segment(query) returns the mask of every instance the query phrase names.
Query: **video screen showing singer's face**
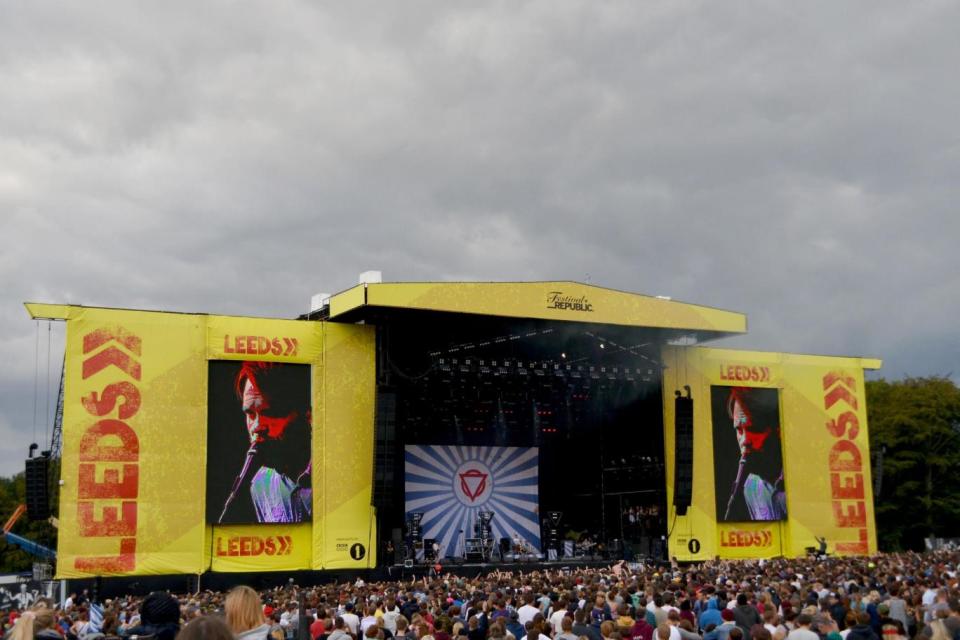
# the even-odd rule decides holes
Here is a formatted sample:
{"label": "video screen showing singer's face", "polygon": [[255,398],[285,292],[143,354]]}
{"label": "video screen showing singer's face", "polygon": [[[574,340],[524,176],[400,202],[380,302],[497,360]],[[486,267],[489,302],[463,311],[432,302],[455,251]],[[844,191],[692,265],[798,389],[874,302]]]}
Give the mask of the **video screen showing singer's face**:
{"label": "video screen showing singer's face", "polygon": [[775,389],[713,386],[711,390],[717,520],[723,522],[773,521],[786,519],[786,501],[780,433],[779,404],[779,392]]}
{"label": "video screen showing singer's face", "polygon": [[310,520],[312,511],[311,458],[310,368],[306,365],[253,362],[211,361],[209,367],[207,484],[207,522],[225,524],[290,523]]}

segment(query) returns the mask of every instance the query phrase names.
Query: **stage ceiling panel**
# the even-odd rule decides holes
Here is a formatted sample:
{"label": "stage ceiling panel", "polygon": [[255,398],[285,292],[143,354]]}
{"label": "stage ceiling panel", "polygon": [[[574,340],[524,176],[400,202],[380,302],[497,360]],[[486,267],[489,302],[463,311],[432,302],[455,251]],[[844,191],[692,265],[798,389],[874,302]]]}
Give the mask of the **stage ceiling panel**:
{"label": "stage ceiling panel", "polygon": [[330,300],[330,319],[351,322],[365,319],[365,310],[382,309],[403,309],[596,324],[606,324],[630,327],[648,327],[695,332],[703,338],[745,333],[747,328],[746,314],[568,281],[555,282],[494,282],[386,283],[362,284],[335,295]]}

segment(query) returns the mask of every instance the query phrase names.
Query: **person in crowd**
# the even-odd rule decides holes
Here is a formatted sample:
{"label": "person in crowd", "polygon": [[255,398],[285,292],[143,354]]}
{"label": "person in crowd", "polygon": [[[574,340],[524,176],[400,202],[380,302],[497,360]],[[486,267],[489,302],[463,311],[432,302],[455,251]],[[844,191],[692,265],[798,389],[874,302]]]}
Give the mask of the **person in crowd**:
{"label": "person in crowd", "polygon": [[847,636],[847,640],[879,640],[878,634],[874,630],[871,623],[871,616],[865,610],[857,614],[857,623],[851,628],[850,632]]}
{"label": "person in crowd", "polygon": [[56,629],[57,616],[54,610],[44,607],[27,609],[17,618],[14,626],[9,635],[10,640],[33,640],[37,638],[45,640],[62,640],[61,636]]}
{"label": "person in crowd", "polygon": [[[582,607],[576,610],[574,614],[574,620],[571,632],[580,638],[585,637],[589,640],[603,640],[598,628],[588,624],[588,612]],[[650,640],[650,638],[643,638],[643,640]]]}
{"label": "person in crowd", "polygon": [[734,620],[743,633],[745,638],[749,638],[751,634],[751,629],[756,625],[762,625],[763,622],[757,608],[749,603],[746,593],[741,593],[737,596],[736,605],[733,610]]}
{"label": "person in crowd", "polygon": [[347,602],[344,606],[344,610],[341,616],[346,626],[346,630],[355,638],[359,638],[360,624],[360,618],[354,611],[355,607],[353,602]]}
{"label": "person in crowd", "polygon": [[237,586],[228,593],[224,602],[224,610],[226,622],[237,640],[264,640],[270,631],[271,626],[265,618],[260,597],[255,590],[247,586]]}
{"label": "person in crowd", "polygon": [[[820,640],[819,635],[811,629],[813,621],[812,615],[805,613],[800,613],[795,620],[795,628],[791,630],[787,637],[788,640]],[[860,640],[869,640],[867,639],[857,639]],[[877,640],[874,638],[871,640]]]}
{"label": "person in crowd", "polygon": [[521,640],[526,634],[526,630],[519,620],[519,613],[516,609],[510,612],[510,619],[506,626],[507,631],[517,640]]}
{"label": "person in crowd", "polygon": [[230,628],[222,618],[218,616],[207,615],[197,617],[183,627],[176,636],[176,640],[234,640],[234,636]]}
{"label": "person in crowd", "polygon": [[706,630],[708,625],[718,626],[723,623],[722,617],[717,605],[717,597],[711,597],[706,600],[705,608],[700,615],[698,623],[701,630]]}
{"label": "person in crowd", "polygon": [[334,620],[332,632],[328,635],[328,640],[351,640],[352,636],[343,617],[338,616]]}
{"label": "person in crowd", "polygon": [[152,636],[157,640],[173,640],[179,631],[180,619],[180,608],[179,601],[169,593],[158,591],[150,594],[142,603],[139,610],[139,625],[126,630],[126,635]]}

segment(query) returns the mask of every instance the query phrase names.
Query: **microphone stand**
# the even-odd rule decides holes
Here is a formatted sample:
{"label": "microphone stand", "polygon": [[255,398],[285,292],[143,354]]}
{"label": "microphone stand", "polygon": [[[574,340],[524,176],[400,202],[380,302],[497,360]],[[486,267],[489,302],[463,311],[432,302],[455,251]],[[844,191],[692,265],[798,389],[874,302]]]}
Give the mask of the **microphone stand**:
{"label": "microphone stand", "polygon": [[724,521],[729,521],[733,506],[737,496],[744,486],[746,479],[745,469],[747,460],[747,454],[742,454],[739,461],[738,471],[732,490],[731,494],[728,500],[726,511],[724,517]]}
{"label": "microphone stand", "polygon": [[231,491],[226,500],[221,514],[218,520],[217,524],[221,524],[227,513],[230,506],[235,499],[244,480],[249,472],[253,460],[257,452],[257,443],[255,440],[251,445],[247,452],[243,466],[240,472],[234,482]]}

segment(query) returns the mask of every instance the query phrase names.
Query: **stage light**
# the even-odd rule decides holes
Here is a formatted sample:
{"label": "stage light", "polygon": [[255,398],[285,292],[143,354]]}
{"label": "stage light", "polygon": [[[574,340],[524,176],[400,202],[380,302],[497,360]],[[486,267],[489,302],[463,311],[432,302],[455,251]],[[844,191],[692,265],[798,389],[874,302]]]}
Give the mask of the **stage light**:
{"label": "stage light", "polygon": [[562,359],[566,359],[567,356],[565,352],[563,352],[560,354]]}
{"label": "stage light", "polygon": [[600,343],[600,347],[601,349],[605,349],[605,345],[604,343]]}

